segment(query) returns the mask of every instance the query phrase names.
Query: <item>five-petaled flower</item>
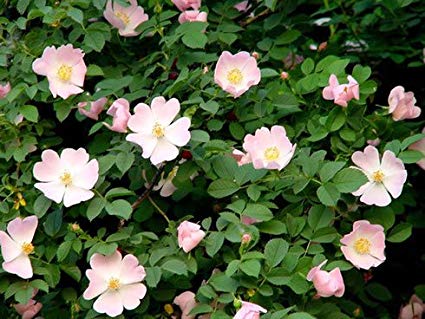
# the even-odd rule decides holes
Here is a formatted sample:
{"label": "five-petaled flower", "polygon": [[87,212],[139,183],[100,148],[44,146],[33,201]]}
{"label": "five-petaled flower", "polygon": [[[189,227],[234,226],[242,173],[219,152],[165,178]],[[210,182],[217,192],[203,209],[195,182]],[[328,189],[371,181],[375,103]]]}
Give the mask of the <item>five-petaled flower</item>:
{"label": "five-petaled flower", "polygon": [[363,185],[352,194],[356,196],[361,196],[360,201],[368,205],[375,205],[383,207],[389,205],[391,202],[390,192],[393,198],[398,198],[402,192],[403,186],[407,178],[407,172],[402,161],[396,157],[394,153],[388,150],[384,152],[381,162],[380,160],[378,150],[373,146],[370,145],[365,148],[363,152],[357,150],[352,156],[352,162],[358,166],[353,168],[360,169],[367,177],[369,181]]}
{"label": "five-petaled flower", "polygon": [[147,291],[146,286],[141,283],[146,275],[144,267],[140,265],[138,260],[133,254],[127,254],[123,259],[120,251],[116,251],[111,255],[107,256],[97,253],[93,254],[90,259],[91,269],[86,270],[86,275],[90,281],[89,285],[82,295],[84,299],[89,300],[98,297],[93,305],[94,310],[99,313],[105,313],[109,316],[114,317],[120,315],[124,309],[131,310],[137,308],[140,304],[140,300],[143,299]]}
{"label": "five-petaled flower", "polygon": [[267,313],[266,309],[254,303],[247,302],[245,301],[241,301],[242,305],[233,318],[234,319],[259,319],[260,317],[260,313]]}
{"label": "five-petaled flower", "polygon": [[144,13],[144,9],[137,5],[137,0],[129,0],[130,5],[126,7],[114,2],[113,5],[111,0],[108,0],[104,14],[105,19],[113,26],[118,29],[121,36],[127,37],[131,37],[136,36],[141,33],[135,30],[139,25],[148,20],[148,15]]}
{"label": "five-petaled flower", "polygon": [[70,96],[84,92],[81,88],[84,84],[84,81],[87,68],[83,60],[84,54],[82,50],[73,48],[72,44],[67,44],[57,48],[53,46],[45,48],[41,58],[36,59],[33,63],[32,66],[34,72],[40,75],[47,76],[50,90],[54,98],[58,95],[64,99],[66,99]]}
{"label": "five-petaled flower", "polygon": [[177,227],[178,233],[178,246],[183,249],[183,251],[187,253],[197,246],[205,236],[205,232],[200,229],[200,225],[188,221],[184,221]]}
{"label": "five-petaled flower", "polygon": [[385,261],[386,258],[384,253],[385,247],[385,239],[384,228],[378,224],[370,224],[370,222],[366,220],[360,220],[353,223],[353,231],[343,237],[340,241],[343,245],[341,249],[346,259],[352,263],[355,267],[368,270],[372,267],[376,267]]}
{"label": "five-petaled flower", "polygon": [[165,161],[170,161],[176,158],[179,152],[177,146],[181,147],[187,144],[191,137],[189,130],[191,123],[190,119],[186,117],[182,117],[172,123],[180,110],[180,104],[178,100],[174,98],[167,101],[161,96],[153,99],[150,107],[143,103],[139,103],[134,110],[135,114],[131,116],[128,122],[128,126],[134,133],[128,134],[125,140],[135,143],[142,147],[143,151],[142,156],[151,160],[152,164],[156,165]]}
{"label": "five-petaled flower", "polygon": [[421,113],[421,107],[415,106],[416,100],[413,92],[405,92],[404,87],[400,86],[395,86],[391,91],[388,98],[389,108],[389,112],[392,116],[393,120],[396,121],[407,119],[411,119],[419,117]]}
{"label": "five-petaled flower", "polygon": [[287,165],[292,158],[294,154],[296,146],[291,143],[286,135],[284,127],[275,125],[270,129],[263,127],[256,130],[255,135],[248,134],[244,139],[243,147],[247,154],[242,157],[241,162],[244,158],[247,162],[249,158],[252,162],[255,169],[260,169],[264,168],[269,169],[276,169],[281,170]]}
{"label": "five-petaled flower", "polygon": [[327,259],[317,266],[312,268],[307,275],[307,280],[312,282],[317,291],[317,295],[323,297],[328,297],[332,296],[341,297],[344,293],[345,287],[342,275],[340,269],[337,267],[332,270],[333,271],[328,272],[320,269],[325,265],[327,261]]}
{"label": "five-petaled flower", "polygon": [[14,274],[24,279],[30,279],[33,275],[33,271],[29,255],[35,250],[32,242],[38,223],[38,218],[35,216],[30,216],[22,219],[18,217],[8,223],[7,228],[8,235],[5,231],[0,231],[0,240],[1,250],[4,261],[2,264],[4,271]]}
{"label": "five-petaled flower", "polygon": [[334,103],[343,107],[347,107],[349,101],[353,99],[359,100],[359,85],[357,81],[351,76],[347,76],[349,83],[347,84],[339,84],[337,77],[332,73],[329,78],[329,86],[325,87],[322,92],[323,98],[327,100],[334,100]]}
{"label": "five-petaled flower", "polygon": [[91,190],[94,186],[98,179],[98,163],[96,159],[89,160],[89,155],[84,148],[75,149],[67,148],[62,151],[60,157],[54,150],[44,150],[41,156],[42,161],[35,164],[33,171],[34,177],[42,183],[35,183],[35,187],[43,192],[46,197],[58,203],[63,200],[64,206],[68,207],[90,199],[95,195]]}
{"label": "five-petaled flower", "polygon": [[235,99],[248,90],[251,86],[256,85],[260,82],[261,76],[260,68],[258,68],[256,59],[247,52],[243,51],[233,55],[229,51],[224,51],[219,58],[215,69],[214,80],[223,90],[231,94]]}

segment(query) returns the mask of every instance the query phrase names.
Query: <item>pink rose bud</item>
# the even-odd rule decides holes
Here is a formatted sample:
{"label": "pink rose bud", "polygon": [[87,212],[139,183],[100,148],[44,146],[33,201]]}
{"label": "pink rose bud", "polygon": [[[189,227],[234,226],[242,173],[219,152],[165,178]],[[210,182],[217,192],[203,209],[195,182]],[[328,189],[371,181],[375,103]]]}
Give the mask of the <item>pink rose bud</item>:
{"label": "pink rose bud", "polygon": [[47,77],[49,84],[49,88],[54,98],[58,95],[64,99],[66,99],[70,96],[83,92],[82,88],[87,70],[87,68],[83,60],[84,54],[82,50],[73,48],[72,44],[61,45],[57,50],[54,46],[44,48],[42,57],[35,60],[32,65],[33,72]]}
{"label": "pink rose bud", "polygon": [[244,244],[248,244],[252,239],[251,235],[247,233],[243,234],[243,235],[241,239],[241,243]]}
{"label": "pink rose bud", "polygon": [[326,260],[317,266],[312,268],[309,272],[307,276],[307,280],[312,282],[317,291],[317,294],[322,297],[328,297],[333,296],[340,297],[344,294],[345,288],[344,282],[339,268],[338,267],[329,272],[321,270],[321,267],[328,261]]}
{"label": "pink rose bud", "polygon": [[260,57],[259,53],[254,51],[255,52],[252,52],[251,56],[252,54],[252,58],[253,56],[257,61]]}
{"label": "pink rose bud", "polygon": [[410,299],[408,304],[400,309],[399,318],[400,319],[421,319],[422,315],[425,311],[425,305],[421,299],[415,295],[413,295]]}
{"label": "pink rose bud", "polygon": [[11,88],[11,86],[9,82],[8,82],[4,85],[0,85],[0,99],[1,99],[5,98],[8,93],[10,92]]}
{"label": "pink rose bud", "polygon": [[[422,138],[422,139],[410,145],[409,148],[411,150],[415,150],[421,152],[425,156],[425,142],[425,138]],[[425,170],[425,157],[416,163],[417,164],[424,170]],[[425,133],[425,126],[422,131],[422,133]]]}
{"label": "pink rose bud", "polygon": [[327,47],[327,42],[325,41],[326,42],[321,42],[318,47],[318,52],[324,51]]}
{"label": "pink rose bud", "polygon": [[357,81],[350,75],[346,78],[349,80],[349,84],[339,84],[337,77],[333,74],[331,74],[329,80],[329,86],[325,87],[322,93],[323,98],[327,100],[334,100],[334,103],[343,107],[347,107],[349,101],[353,99],[359,100],[359,86]]}
{"label": "pink rose bud", "polygon": [[266,309],[256,304],[244,301],[241,301],[242,305],[233,318],[234,319],[259,319],[260,317],[260,313],[267,313]]}
{"label": "pink rose bud", "polygon": [[405,88],[401,86],[397,86],[392,89],[390,93],[388,98],[389,108],[389,112],[392,116],[393,120],[396,121],[407,119],[411,119],[419,117],[421,113],[421,107],[415,106],[416,100],[413,92],[405,92]]}
{"label": "pink rose bud", "polygon": [[128,101],[124,98],[120,98],[115,101],[110,107],[107,112],[107,114],[113,116],[113,122],[112,126],[106,123],[105,124],[110,130],[118,132],[123,133],[127,132],[127,124],[129,120],[131,115],[129,109],[130,111],[130,105]]}
{"label": "pink rose bud", "polygon": [[231,94],[235,99],[247,91],[250,87],[259,83],[261,78],[261,73],[259,68],[258,68],[256,59],[247,52],[243,51],[233,55],[229,51],[224,51],[221,55],[216,65],[214,76],[214,81],[225,91]]}
{"label": "pink rose bud", "polygon": [[296,144],[292,144],[286,135],[286,132],[283,126],[274,125],[270,130],[264,127],[256,130],[255,135],[249,134],[245,136],[243,146],[244,149],[250,157],[251,160],[255,169],[274,169],[281,170],[288,165],[294,154],[296,148]]}
{"label": "pink rose bud", "polygon": [[188,10],[181,13],[178,19],[179,23],[182,24],[186,22],[195,22],[193,21],[206,22],[207,20],[207,15],[209,15],[205,12],[201,12],[197,10]]}
{"label": "pink rose bud", "polygon": [[203,69],[202,73],[205,74],[209,72],[209,70],[208,66],[205,66]]}
{"label": "pink rose bud", "polygon": [[172,1],[180,11],[184,11],[190,8],[197,10],[201,7],[201,0],[172,0]]}
{"label": "pink rose bud", "polygon": [[[80,114],[85,115],[85,116],[94,120],[98,120],[98,115],[102,112],[107,101],[107,98],[103,97],[93,102],[82,102],[78,103],[78,110]],[[90,106],[88,110],[87,111],[86,107],[88,103]]]}
{"label": "pink rose bud", "polygon": [[344,236],[340,241],[343,245],[341,248],[345,258],[352,263],[355,267],[368,270],[372,267],[376,267],[385,261],[386,258],[384,253],[385,247],[385,238],[384,229],[381,225],[375,224],[370,224],[370,222],[366,220],[362,220],[354,222],[352,232]]}
{"label": "pink rose bud", "polygon": [[235,6],[234,4],[234,8],[240,12],[245,12],[249,10],[250,7],[251,9],[251,5],[249,5],[249,1],[247,0],[236,4]]}
{"label": "pink rose bud", "polygon": [[289,73],[288,73],[284,71],[280,73],[282,74],[280,75],[281,79],[285,80],[289,78]]}
{"label": "pink rose bud", "polygon": [[139,25],[148,20],[148,15],[144,13],[144,9],[137,5],[137,0],[129,0],[130,4],[129,6],[125,7],[115,2],[112,4],[112,0],[108,0],[106,7],[106,9],[103,14],[106,20],[114,27],[118,29],[121,36],[127,37],[131,37],[136,36],[141,33],[135,30]]}
{"label": "pink rose bud", "polygon": [[178,233],[178,243],[179,247],[183,249],[183,251],[187,253],[197,246],[205,236],[205,232],[200,229],[200,225],[188,221],[184,221],[177,227]]}
{"label": "pink rose bud", "polygon": [[197,303],[195,299],[195,294],[190,291],[186,291],[175,297],[173,303],[180,307],[181,311],[182,311],[182,315],[181,319],[194,319],[196,315],[189,315],[190,311],[195,307],[197,306]]}

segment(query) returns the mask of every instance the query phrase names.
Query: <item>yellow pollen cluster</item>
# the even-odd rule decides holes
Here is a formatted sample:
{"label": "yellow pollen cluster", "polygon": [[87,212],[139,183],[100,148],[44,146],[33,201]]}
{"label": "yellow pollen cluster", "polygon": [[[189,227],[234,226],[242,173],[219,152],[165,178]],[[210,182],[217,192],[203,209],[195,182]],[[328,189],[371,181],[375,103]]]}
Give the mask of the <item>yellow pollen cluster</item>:
{"label": "yellow pollen cluster", "polygon": [[69,81],[71,77],[72,73],[72,67],[64,64],[62,64],[59,68],[57,72],[57,74],[60,80],[65,81]]}
{"label": "yellow pollen cluster", "polygon": [[372,175],[373,180],[378,183],[382,183],[385,176],[383,172],[380,170],[376,170],[378,171],[375,171]]}
{"label": "yellow pollen cluster", "polygon": [[362,238],[364,237],[357,239],[354,244],[354,248],[357,253],[362,255],[370,253],[371,242],[366,238]]}
{"label": "yellow pollen cluster", "polygon": [[174,312],[174,310],[171,304],[165,304],[164,307],[165,312],[169,315],[173,314]]}
{"label": "yellow pollen cluster", "polygon": [[163,127],[163,126],[158,123],[155,123],[155,124],[152,130],[152,135],[153,135],[158,138],[163,137],[165,132],[164,128]]}
{"label": "yellow pollen cluster", "polygon": [[241,83],[243,78],[243,76],[240,70],[236,68],[235,68],[231,70],[227,73],[227,78],[230,83],[234,85],[237,85]]}
{"label": "yellow pollen cluster", "polygon": [[125,25],[128,25],[129,24],[130,20],[129,16],[122,12],[115,12],[115,16],[119,18]]}
{"label": "yellow pollen cluster", "polygon": [[70,173],[68,172],[64,172],[60,177],[61,182],[66,186],[70,185],[71,183],[72,185],[72,177]]}
{"label": "yellow pollen cluster", "polygon": [[274,161],[279,158],[280,153],[277,147],[275,146],[267,148],[264,152],[264,156],[267,161]]}
{"label": "yellow pollen cluster", "polygon": [[34,246],[30,243],[28,243],[24,242],[21,246],[22,252],[26,255],[27,255],[31,254],[34,250]]}
{"label": "yellow pollen cluster", "polygon": [[115,278],[112,277],[109,281],[108,284],[108,288],[112,290],[116,290],[119,289],[120,285],[119,279]]}

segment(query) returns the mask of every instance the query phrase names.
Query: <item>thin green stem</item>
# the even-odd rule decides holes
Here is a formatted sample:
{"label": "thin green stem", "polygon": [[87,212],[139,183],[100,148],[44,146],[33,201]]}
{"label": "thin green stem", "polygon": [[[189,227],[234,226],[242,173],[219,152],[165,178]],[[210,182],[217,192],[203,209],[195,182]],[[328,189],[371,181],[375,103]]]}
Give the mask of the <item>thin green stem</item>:
{"label": "thin green stem", "polygon": [[156,209],[164,218],[167,222],[169,225],[170,221],[169,219],[163,210],[156,204],[150,196],[147,197],[147,198]]}

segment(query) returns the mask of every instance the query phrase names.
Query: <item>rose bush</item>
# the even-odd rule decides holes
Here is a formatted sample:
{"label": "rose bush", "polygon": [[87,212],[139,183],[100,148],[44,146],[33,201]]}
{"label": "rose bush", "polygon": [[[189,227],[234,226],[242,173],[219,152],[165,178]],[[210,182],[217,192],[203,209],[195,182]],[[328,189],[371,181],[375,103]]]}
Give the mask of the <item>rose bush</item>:
{"label": "rose bush", "polygon": [[[248,318],[277,319],[412,318],[422,314],[425,286],[417,271],[424,266],[421,232],[425,226],[421,201],[425,136],[420,116],[425,97],[422,87],[401,77],[383,78],[378,70],[393,60],[409,71],[423,70],[423,25],[418,22],[425,14],[425,4],[420,1],[318,1],[110,0],[4,0],[0,10],[0,236],[2,266],[0,270],[1,318],[145,318]],[[380,31],[393,36],[386,45],[372,27],[381,24]],[[401,36],[403,45],[393,43],[395,35]]]}

